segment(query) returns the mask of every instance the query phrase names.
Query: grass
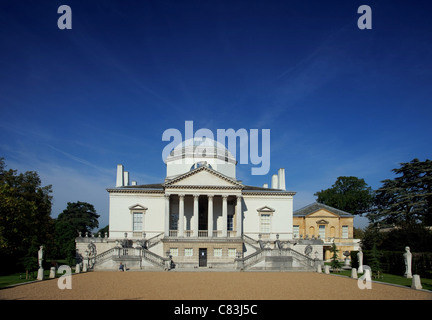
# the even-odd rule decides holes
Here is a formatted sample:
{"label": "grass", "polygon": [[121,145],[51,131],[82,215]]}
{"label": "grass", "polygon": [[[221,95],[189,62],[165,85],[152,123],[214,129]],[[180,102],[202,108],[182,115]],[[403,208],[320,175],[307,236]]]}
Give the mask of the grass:
{"label": "grass", "polygon": [[[28,282],[37,281],[37,271],[32,271],[34,272],[29,272],[29,279],[26,279],[26,276],[25,272],[18,273],[7,275],[1,275],[0,278],[0,289],[9,286]],[[49,270],[44,270],[44,279],[49,279],[50,270],[48,269]],[[60,274],[56,273],[56,278],[60,277],[63,274]],[[72,269],[72,273],[74,273],[74,269]]]}
{"label": "grass", "polygon": [[[377,279],[371,279],[374,281],[392,284],[395,284],[408,287],[411,287],[412,283],[412,279],[408,279],[402,276],[385,273],[383,273],[381,278]],[[422,278],[421,276],[421,282],[423,289],[430,290],[432,291],[432,279],[428,278]],[[334,274],[350,277],[351,275],[351,270],[342,270],[339,272],[331,272]],[[359,274],[358,277],[361,277],[361,274]]]}

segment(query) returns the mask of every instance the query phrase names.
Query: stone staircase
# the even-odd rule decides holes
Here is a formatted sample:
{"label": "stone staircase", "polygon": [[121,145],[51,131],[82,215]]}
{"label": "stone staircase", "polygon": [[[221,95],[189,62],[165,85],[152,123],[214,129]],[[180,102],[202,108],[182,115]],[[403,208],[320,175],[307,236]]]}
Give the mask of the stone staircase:
{"label": "stone staircase", "polygon": [[159,244],[164,234],[162,233],[148,240],[137,240],[134,247],[125,247],[118,245],[97,255],[96,256],[92,264],[94,270],[118,269],[120,262],[125,266],[126,270],[141,270],[145,269],[170,270],[170,259],[159,255],[149,250],[151,248]]}
{"label": "stone staircase", "polygon": [[309,255],[303,254],[291,248],[298,243],[294,241],[271,241],[255,240],[244,235],[244,242],[256,249],[255,252],[243,258],[239,258],[235,259],[236,269],[243,270],[262,270],[307,271],[315,271],[318,263],[319,265],[322,261],[318,259],[310,257]]}
{"label": "stone staircase", "polygon": [[[256,240],[246,235],[243,235],[243,243],[246,248],[253,252],[241,258],[235,258],[232,268],[236,270],[259,270],[312,271],[316,270],[317,265],[323,262],[316,258],[312,258],[310,253],[313,252],[313,248],[305,250],[305,254],[298,252],[312,243],[310,241],[306,243],[307,240],[285,241],[272,241]],[[164,236],[163,232],[160,234],[147,240],[136,240],[133,247],[125,247],[117,243],[116,246],[97,255],[90,261],[89,267],[94,270],[117,270],[121,261],[127,270],[164,270],[166,271],[171,269],[170,258],[161,256],[150,250],[152,248],[160,244]]]}

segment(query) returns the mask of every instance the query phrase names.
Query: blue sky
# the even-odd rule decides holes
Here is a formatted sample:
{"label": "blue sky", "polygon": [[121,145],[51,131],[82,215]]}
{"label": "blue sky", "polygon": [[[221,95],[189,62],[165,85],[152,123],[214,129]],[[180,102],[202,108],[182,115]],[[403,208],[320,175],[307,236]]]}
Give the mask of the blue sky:
{"label": "blue sky", "polygon": [[[99,214],[101,228],[108,223],[108,195],[105,189],[115,184],[116,165],[121,162],[139,184],[162,182],[165,176],[165,166],[161,159],[162,150],[168,143],[161,140],[164,129],[175,128],[184,133],[185,121],[194,121],[194,129],[271,129],[271,169],[267,176],[250,176],[251,165],[238,165],[237,178],[252,186],[271,182],[271,176],[281,167],[285,167],[287,189],[297,192],[293,208],[298,209],[315,200],[314,193],[331,186],[340,175],[361,177],[376,190],[384,179],[394,177],[390,170],[414,158],[431,159],[432,25],[432,5],[427,1],[299,1],[60,1],[4,1],[0,2],[0,155],[9,167],[20,171],[35,170],[41,175],[43,185],[53,184],[53,218],[66,207],[66,202],[85,201],[94,204]],[[373,30],[359,30],[357,7],[366,3],[372,8]],[[72,10],[72,30],[58,30],[58,6],[68,4]],[[364,220],[355,218],[357,226],[364,226]]]}

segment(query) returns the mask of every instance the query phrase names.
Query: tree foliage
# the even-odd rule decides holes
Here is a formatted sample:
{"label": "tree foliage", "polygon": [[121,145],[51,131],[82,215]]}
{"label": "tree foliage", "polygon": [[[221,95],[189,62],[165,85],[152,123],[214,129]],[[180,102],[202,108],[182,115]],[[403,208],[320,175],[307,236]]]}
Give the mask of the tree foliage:
{"label": "tree foliage", "polygon": [[6,166],[3,158],[0,158],[0,256],[2,261],[9,261],[8,266],[2,265],[0,271],[5,271],[5,267],[14,268],[19,260],[34,253],[36,257],[38,245],[51,243],[52,239],[53,222],[50,216],[51,212],[51,195],[52,190],[51,185],[42,187],[39,175],[33,171],[18,174],[16,170],[6,170]]}
{"label": "tree foliage", "polygon": [[335,243],[333,242],[330,252],[332,253],[331,262],[330,260],[330,265],[334,271],[339,271],[339,270],[342,266],[339,260],[338,255],[338,250]]}
{"label": "tree foliage", "polygon": [[387,179],[381,182],[384,184],[376,192],[375,204],[374,209],[368,216],[369,220],[373,223],[379,223],[383,225],[397,226],[405,229],[409,229],[418,224],[428,226],[432,225],[432,160],[420,161],[414,158],[411,162],[401,163],[401,168],[391,170],[398,176],[393,179]]}
{"label": "tree foliage", "polygon": [[359,215],[369,212],[370,208],[373,203],[374,195],[372,190],[363,179],[352,176],[340,176],[332,186],[332,187],[315,193],[314,195],[318,197],[317,202],[354,214]]}
{"label": "tree foliage", "polygon": [[55,227],[56,239],[58,246],[59,255],[68,259],[71,260],[75,257],[75,239],[78,235],[78,231],[84,236],[86,232],[90,233],[91,231],[99,226],[98,220],[99,216],[96,211],[93,205],[85,202],[67,202],[67,208],[61,213],[60,213],[56,221]]}

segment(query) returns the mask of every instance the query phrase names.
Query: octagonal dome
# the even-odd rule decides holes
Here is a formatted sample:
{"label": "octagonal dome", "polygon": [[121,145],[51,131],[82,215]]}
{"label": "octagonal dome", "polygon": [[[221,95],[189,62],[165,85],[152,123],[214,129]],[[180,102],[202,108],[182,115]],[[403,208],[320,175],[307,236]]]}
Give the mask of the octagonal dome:
{"label": "octagonal dome", "polygon": [[223,174],[232,178],[235,178],[235,170],[236,160],[232,154],[224,145],[212,139],[205,137],[198,137],[186,140],[185,140],[174,148],[166,159],[167,171],[167,178],[169,179],[202,166],[206,166]]}

